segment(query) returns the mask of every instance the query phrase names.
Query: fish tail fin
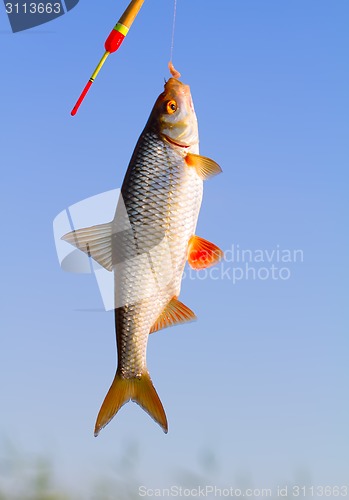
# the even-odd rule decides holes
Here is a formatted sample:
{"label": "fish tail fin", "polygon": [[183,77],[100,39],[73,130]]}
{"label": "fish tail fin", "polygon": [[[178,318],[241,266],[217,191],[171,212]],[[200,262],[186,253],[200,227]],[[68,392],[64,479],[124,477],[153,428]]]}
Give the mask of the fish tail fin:
{"label": "fish tail fin", "polygon": [[159,397],[152,383],[149,373],[145,371],[140,378],[124,378],[117,372],[113,382],[105,398],[98,415],[95,427],[94,435],[97,436],[102,428],[108,424],[123,405],[130,400],[134,401],[138,404],[161,426],[166,434],[168,430],[167,420],[165,412]]}

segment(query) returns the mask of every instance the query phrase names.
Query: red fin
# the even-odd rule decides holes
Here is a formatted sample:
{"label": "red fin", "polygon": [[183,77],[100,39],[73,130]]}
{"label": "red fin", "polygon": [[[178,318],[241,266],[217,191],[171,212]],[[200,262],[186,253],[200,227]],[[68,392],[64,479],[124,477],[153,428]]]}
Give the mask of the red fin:
{"label": "red fin", "polygon": [[214,161],[204,156],[188,153],[185,159],[188,166],[195,168],[197,173],[202,180],[205,180],[222,172],[222,170],[218,164]]}
{"label": "red fin", "polygon": [[158,395],[153,385],[148,372],[144,372],[140,378],[134,378],[126,379],[117,373],[111,386],[105,398],[97,418],[94,434],[98,436],[100,430],[108,424],[123,405],[130,400],[134,401],[138,404],[161,426],[166,434],[168,430],[168,427],[166,415]]}
{"label": "red fin", "polygon": [[196,319],[194,312],[181,302],[174,296],[166,306],[151,328],[149,334],[167,327],[190,321]]}
{"label": "red fin", "polygon": [[218,262],[224,255],[222,250],[218,247],[212,243],[204,239],[194,235],[190,238],[188,246],[188,260],[189,264],[192,268],[197,270],[202,269],[208,268]]}

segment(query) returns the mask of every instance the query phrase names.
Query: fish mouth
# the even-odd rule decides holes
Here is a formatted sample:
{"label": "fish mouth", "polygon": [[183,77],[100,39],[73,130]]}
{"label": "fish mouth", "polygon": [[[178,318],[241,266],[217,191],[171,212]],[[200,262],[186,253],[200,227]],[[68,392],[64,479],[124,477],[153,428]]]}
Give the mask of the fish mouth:
{"label": "fish mouth", "polygon": [[163,133],[163,137],[170,143],[176,146],[181,148],[186,149],[191,147],[191,145],[180,143],[175,141],[168,136],[164,134]]}

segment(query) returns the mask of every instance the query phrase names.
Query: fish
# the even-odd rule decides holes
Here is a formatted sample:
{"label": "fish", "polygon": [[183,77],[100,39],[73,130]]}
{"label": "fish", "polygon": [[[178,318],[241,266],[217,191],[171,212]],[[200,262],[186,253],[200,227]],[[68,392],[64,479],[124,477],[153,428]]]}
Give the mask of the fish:
{"label": "fish", "polygon": [[220,166],[214,161],[199,154],[198,124],[189,86],[179,81],[180,75],[170,62],[169,67],[172,76],[165,83],[164,90],[157,98],[145,127],[137,142],[123,181],[114,219],[108,223],[75,230],[65,235],[63,239],[86,253],[104,268],[114,272],[115,323],[117,347],[117,367],[115,377],[98,414],[94,432],[95,436],[109,423],[123,405],[131,399],[142,407],[160,426],[164,432],[168,433],[168,421],[163,406],[150,377],[146,361],[146,354],[149,335],[165,328],[197,319],[195,313],[179,300],[182,278],[186,261],[193,269],[203,269],[215,264],[222,258],[223,254],[219,247],[195,234],[203,193],[203,181],[222,172]]}

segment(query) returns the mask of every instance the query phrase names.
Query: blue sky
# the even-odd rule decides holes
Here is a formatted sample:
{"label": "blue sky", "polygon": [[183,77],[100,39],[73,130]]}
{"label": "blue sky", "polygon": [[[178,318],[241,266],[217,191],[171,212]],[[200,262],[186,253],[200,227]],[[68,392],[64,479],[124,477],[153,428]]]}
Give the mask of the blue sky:
{"label": "blue sky", "polygon": [[[246,279],[245,263],[223,262],[219,269],[225,271],[220,279],[184,279],[181,300],[196,312],[199,321],[152,335],[148,348],[148,366],[167,413],[170,433],[166,436],[138,406],[128,403],[96,440],[92,435],[96,415],[115,372],[114,314],[101,312],[102,303],[93,276],[63,273],[58,264],[51,226],[56,215],[73,203],[120,186],[137,139],[168,74],[173,8],[173,1],[147,0],[118,54],[110,56],[76,117],[70,117],[70,111],[102,54],[104,40],[128,2],[105,0],[102,5],[82,0],[73,10],[53,22],[13,35],[4,8],[0,8],[1,116],[1,257],[0,442],[11,442],[26,453],[51,456],[59,481],[76,485],[82,477],[97,478],[118,472],[118,457],[134,442],[140,451],[139,480],[151,487],[172,484],[178,470],[200,473],[200,456],[208,450],[216,457],[215,482],[219,485],[235,485],[245,476],[257,487],[293,482],[303,470],[312,484],[348,484],[348,345],[348,194],[348,2],[324,0],[222,0],[214,13],[214,2],[178,0],[173,62],[191,88],[199,123],[201,153],[218,161],[224,173],[206,183],[197,233],[227,250],[238,247],[252,250],[301,249],[304,261],[273,265],[289,269],[289,279]],[[234,284],[231,278],[233,267],[241,267],[245,277]],[[272,263],[251,263],[256,270]]]}

